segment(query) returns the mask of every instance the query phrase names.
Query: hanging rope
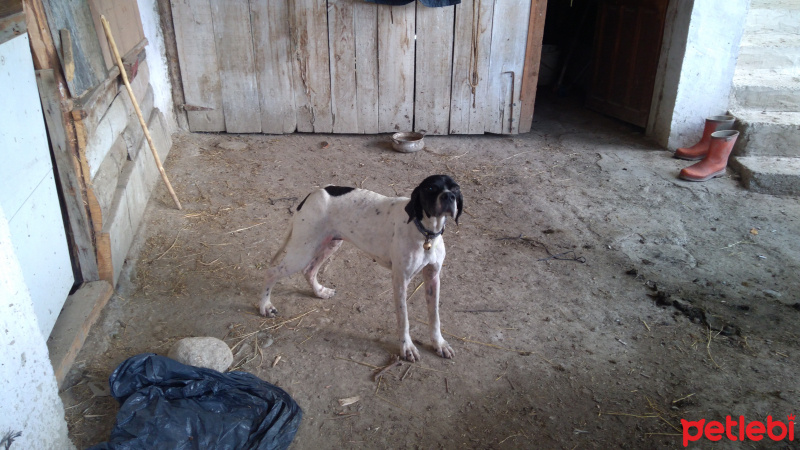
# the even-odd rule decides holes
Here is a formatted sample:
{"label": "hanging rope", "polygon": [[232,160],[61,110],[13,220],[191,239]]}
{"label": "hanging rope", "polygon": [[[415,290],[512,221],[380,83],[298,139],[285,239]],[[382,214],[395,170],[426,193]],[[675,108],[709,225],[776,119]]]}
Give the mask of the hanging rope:
{"label": "hanging rope", "polygon": [[479,45],[481,0],[474,0],[472,5],[473,9],[472,36],[472,47],[470,57],[470,63],[471,73],[467,83],[471,86],[472,101],[472,107],[476,108],[476,89],[479,83],[478,63],[479,57]]}

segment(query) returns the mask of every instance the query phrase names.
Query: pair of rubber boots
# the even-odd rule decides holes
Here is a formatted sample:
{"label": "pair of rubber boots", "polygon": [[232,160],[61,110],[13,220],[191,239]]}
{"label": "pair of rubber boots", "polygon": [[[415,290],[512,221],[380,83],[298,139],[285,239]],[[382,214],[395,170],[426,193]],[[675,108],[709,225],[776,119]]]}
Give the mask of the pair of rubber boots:
{"label": "pair of rubber boots", "polygon": [[726,171],[727,162],[734,144],[740,132],[731,129],[735,120],[734,116],[722,115],[720,116],[712,116],[706,119],[702,139],[696,144],[687,148],[678,148],[674,155],[675,158],[693,161],[702,160],[697,163],[681,170],[679,177],[684,180],[700,182],[724,175]]}

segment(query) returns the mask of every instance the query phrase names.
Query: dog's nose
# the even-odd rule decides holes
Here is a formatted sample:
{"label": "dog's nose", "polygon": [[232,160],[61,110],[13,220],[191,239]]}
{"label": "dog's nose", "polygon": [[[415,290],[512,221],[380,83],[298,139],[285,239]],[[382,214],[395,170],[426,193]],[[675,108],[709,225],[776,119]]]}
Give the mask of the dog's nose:
{"label": "dog's nose", "polygon": [[444,200],[448,202],[452,202],[456,200],[456,197],[454,193],[448,191],[443,194],[444,198]]}

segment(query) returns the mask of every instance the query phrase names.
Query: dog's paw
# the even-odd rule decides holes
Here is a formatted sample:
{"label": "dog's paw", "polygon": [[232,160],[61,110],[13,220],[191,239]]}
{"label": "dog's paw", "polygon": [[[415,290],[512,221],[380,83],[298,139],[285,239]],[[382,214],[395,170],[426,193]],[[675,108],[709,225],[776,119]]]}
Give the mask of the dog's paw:
{"label": "dog's paw", "polygon": [[451,347],[446,341],[443,341],[439,344],[434,346],[437,353],[440,357],[448,359],[452,359],[455,355],[454,351]]}
{"label": "dog's paw", "polygon": [[270,304],[266,304],[268,305],[261,305],[259,309],[260,309],[260,313],[261,315],[266,317],[271,318],[275,317],[278,313],[277,309],[272,305]]}
{"label": "dog's paw", "polygon": [[413,362],[421,360],[418,350],[410,340],[405,340],[403,346],[402,353],[403,359],[409,362]]}
{"label": "dog's paw", "polygon": [[325,287],[321,287],[321,288],[316,291],[315,290],[315,294],[318,298],[325,299],[329,299],[335,296],[335,289],[333,289]]}

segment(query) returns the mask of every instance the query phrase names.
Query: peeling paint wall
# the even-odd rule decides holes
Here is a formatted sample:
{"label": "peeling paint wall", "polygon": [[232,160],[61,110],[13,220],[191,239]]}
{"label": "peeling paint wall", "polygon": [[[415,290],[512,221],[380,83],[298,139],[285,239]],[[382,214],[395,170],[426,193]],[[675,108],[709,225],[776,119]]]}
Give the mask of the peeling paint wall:
{"label": "peeling paint wall", "polygon": [[176,131],[178,127],[173,107],[172,88],[170,81],[164,41],[163,30],[156,0],[137,0],[144,33],[148,41],[147,56],[150,72],[150,82],[154,92],[154,105],[164,114],[167,124],[167,130],[169,134]]}
{"label": "peeling paint wall", "polygon": [[739,46],[749,5],[749,0],[718,0],[690,1],[671,1],[667,14],[667,20],[654,93],[653,102],[647,133],[661,145],[671,150],[694,143],[701,137],[705,117],[723,114],[729,109],[729,99]]}

